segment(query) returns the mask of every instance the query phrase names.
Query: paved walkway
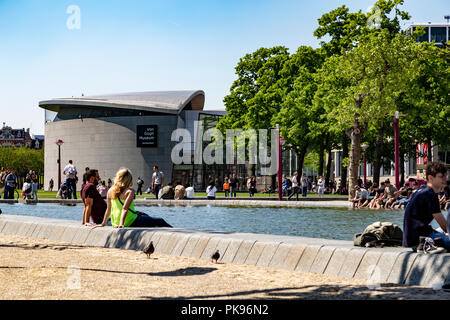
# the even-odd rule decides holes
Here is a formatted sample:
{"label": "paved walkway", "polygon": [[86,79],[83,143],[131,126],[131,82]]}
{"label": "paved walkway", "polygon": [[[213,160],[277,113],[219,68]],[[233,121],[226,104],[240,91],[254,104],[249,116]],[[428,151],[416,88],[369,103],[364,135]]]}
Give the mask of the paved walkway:
{"label": "paved walkway", "polygon": [[450,282],[450,254],[429,255],[413,253],[409,248],[364,248],[354,247],[351,241],[346,241],[300,237],[214,231],[203,231],[174,228],[133,228],[117,229],[110,227],[92,229],[81,225],[75,221],[11,215],[0,215],[0,233],[68,242],[93,246],[134,250],[142,250],[152,240],[157,253],[204,259],[209,259],[217,249],[220,254],[220,261],[276,268],[297,271],[369,280],[378,283],[389,283],[428,286],[438,283],[442,284]]}

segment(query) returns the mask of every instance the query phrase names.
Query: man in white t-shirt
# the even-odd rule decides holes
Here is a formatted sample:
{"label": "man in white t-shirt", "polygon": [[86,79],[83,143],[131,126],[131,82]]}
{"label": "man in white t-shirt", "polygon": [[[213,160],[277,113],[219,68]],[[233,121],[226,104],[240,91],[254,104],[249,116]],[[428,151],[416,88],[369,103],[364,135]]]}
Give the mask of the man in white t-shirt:
{"label": "man in white t-shirt", "polygon": [[164,186],[164,176],[163,172],[159,171],[159,170],[158,166],[155,165],[153,169],[154,172],[152,176],[152,191],[155,195],[158,200],[159,189],[160,191]]}
{"label": "man in white t-shirt", "polygon": [[77,170],[75,166],[73,165],[73,161],[69,159],[69,162],[64,169],[64,174],[66,178],[66,184],[68,188],[68,199],[71,199],[73,193],[73,198],[77,200],[76,189],[76,180]]}

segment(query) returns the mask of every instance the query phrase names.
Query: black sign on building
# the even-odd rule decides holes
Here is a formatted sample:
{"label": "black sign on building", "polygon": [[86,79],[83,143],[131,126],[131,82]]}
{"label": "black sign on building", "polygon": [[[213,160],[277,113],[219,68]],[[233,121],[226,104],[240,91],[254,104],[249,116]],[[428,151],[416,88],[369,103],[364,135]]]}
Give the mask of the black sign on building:
{"label": "black sign on building", "polygon": [[137,140],[137,147],[157,147],[157,125],[138,125],[137,128],[136,132]]}

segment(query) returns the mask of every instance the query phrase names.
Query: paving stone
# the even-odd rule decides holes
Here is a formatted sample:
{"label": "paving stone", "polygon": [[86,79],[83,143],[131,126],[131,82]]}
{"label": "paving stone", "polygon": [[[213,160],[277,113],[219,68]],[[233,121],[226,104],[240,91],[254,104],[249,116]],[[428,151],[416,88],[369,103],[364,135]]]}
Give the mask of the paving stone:
{"label": "paving stone", "polygon": [[253,246],[256,242],[255,240],[243,240],[240,245],[234,257],[232,262],[242,264],[244,264]]}
{"label": "paving stone", "polygon": [[434,261],[431,261],[427,271],[426,275],[419,285],[430,287],[434,284],[444,284],[447,278],[450,273],[450,254],[438,254],[436,255],[429,255],[434,257],[433,258],[429,257]]}
{"label": "paving stone", "polygon": [[6,220],[0,218],[0,233],[3,233],[3,230],[7,222]]}
{"label": "paving stone", "polygon": [[293,245],[291,244],[284,243],[280,243],[280,244],[277,249],[269,264],[269,267],[278,268],[283,268],[285,261],[285,260]]}
{"label": "paving stone", "polygon": [[178,238],[178,234],[174,233],[171,233],[168,238],[160,248],[160,253],[165,254],[170,254],[176,244]]}
{"label": "paving stone", "polygon": [[326,246],[322,246],[324,247],[321,247],[313,263],[310,268],[309,272],[312,273],[323,274],[330,260],[333,253],[336,248],[334,247]]}
{"label": "paving stone", "polygon": [[412,252],[402,252],[398,257],[395,262],[387,279],[387,282],[391,283],[402,284],[404,283],[408,275],[415,260],[419,254]]}
{"label": "paving stone", "polygon": [[[79,229],[79,227],[69,226],[67,226],[61,236],[61,237],[60,241],[67,242],[71,243]],[[37,227],[37,228],[38,229],[40,226]]]}
{"label": "paving stone", "polygon": [[283,269],[291,270],[295,270],[307,246],[303,244],[294,244],[288,254],[284,262]]}
{"label": "paving stone", "polygon": [[350,250],[346,256],[344,263],[342,265],[338,275],[341,277],[349,278],[353,278],[362,260],[364,255],[367,251],[369,249],[358,248],[354,248]]}
{"label": "paving stone", "polygon": [[[100,227],[98,228],[92,229],[88,236],[86,240],[86,244],[90,246],[104,247],[108,247],[107,243],[109,239],[111,233],[114,231],[112,227]],[[61,226],[62,229],[65,228]]]}
{"label": "paving stone", "polygon": [[[54,225],[53,228],[51,228],[48,238],[49,240],[60,241],[61,241],[62,235],[64,232],[67,226],[63,225]],[[30,225],[29,230],[31,227]]]}
{"label": "paving stone", "polygon": [[223,255],[221,259],[222,261],[227,262],[233,262],[234,259],[238,251],[240,246],[243,241],[242,239],[231,239],[231,241],[230,241],[226,251]]}
{"label": "paving stone", "polygon": [[360,264],[353,277],[353,278],[364,279],[370,279],[373,273],[377,266],[377,264],[383,252],[383,250],[378,250],[374,248],[370,249],[369,248],[363,257]]}
{"label": "paving stone", "polygon": [[245,261],[245,264],[256,265],[258,261],[258,260],[262,253],[264,249],[264,247],[269,243],[265,242],[258,241],[254,243],[248,256]]}
{"label": "paving stone", "polygon": [[34,238],[38,238],[38,234],[40,233],[42,228],[44,228],[44,226],[45,225],[38,223],[36,227],[33,232],[29,237]]}
{"label": "paving stone", "polygon": [[177,244],[175,246],[172,251],[171,255],[181,256],[182,251],[183,253],[184,248],[192,235],[193,234],[183,234],[178,240]]}
{"label": "paving stone", "polygon": [[7,221],[7,223],[2,232],[2,233],[6,234],[13,235],[17,234],[19,229],[20,229],[21,223],[22,222],[12,221]]}
{"label": "paving stone", "polygon": [[85,244],[86,241],[90,233],[92,228],[86,227],[81,227],[83,228],[79,228],[74,238],[73,237],[72,243],[81,244]]}
{"label": "paving stone", "polygon": [[304,250],[304,251],[295,270],[301,272],[309,272],[310,269],[318,253],[322,246],[323,245],[308,245]]}
{"label": "paving stone", "polygon": [[[428,273],[432,267],[432,266],[436,264],[439,257],[439,255],[418,254],[414,261],[410,271],[405,281],[405,284],[410,285],[420,285],[420,286],[424,285],[427,278]],[[448,268],[447,271],[448,274]]]}
{"label": "paving stone", "polygon": [[217,260],[219,261],[223,261],[224,254],[225,254],[227,250],[229,245],[233,239],[226,238],[222,238],[217,245],[216,249],[214,250],[219,250],[220,256],[221,257]]}
{"label": "paving stone", "polygon": [[[382,255],[379,260],[372,276],[373,280],[379,282],[377,283],[387,282],[387,280],[396,261],[398,257],[401,253],[400,251],[385,251]],[[379,272],[379,280],[378,278],[378,274],[374,274]]]}
{"label": "paving stone", "polygon": [[338,275],[344,262],[345,262],[347,254],[350,252],[351,248],[336,248],[325,270],[324,274],[331,275]]}
{"label": "paving stone", "polygon": [[[28,229],[34,224],[30,223],[22,223],[22,224],[17,233],[18,236],[26,236]],[[1,230],[1,226],[0,228]]]}
{"label": "paving stone", "polygon": [[123,233],[125,232],[124,229],[120,229],[111,227],[110,231],[108,234],[107,239],[106,237],[105,247],[111,248],[115,248],[116,246],[116,244],[118,244]]}
{"label": "paving stone", "polygon": [[[153,237],[157,231],[145,229],[147,230],[142,230],[139,234],[134,240],[132,247],[134,248],[134,250],[142,251],[148,246],[150,242],[154,240]],[[154,241],[154,245],[155,247],[155,243]],[[156,251],[156,246],[155,249]]]}
{"label": "paving stone", "polygon": [[198,235],[192,235],[186,244],[181,254],[181,256],[187,257],[191,257],[193,251],[195,247],[200,239],[200,236]]}
{"label": "paving stone", "polygon": [[161,232],[157,242],[158,243],[154,242],[155,249],[155,253],[163,253],[163,248],[166,247],[168,242],[169,242],[170,238],[173,234],[168,232]]}
{"label": "paving stone", "polygon": [[278,248],[280,244],[280,242],[275,242],[273,243],[268,243],[265,247],[261,255],[260,256],[256,265],[259,266],[263,266],[267,267],[270,263]]}
{"label": "paving stone", "polygon": [[123,235],[120,240],[120,242],[118,245],[121,249],[130,250],[135,250],[137,247],[137,241],[140,237],[143,231],[144,233],[145,231],[146,230],[136,229],[127,229],[125,233]]}
{"label": "paving stone", "polygon": [[45,239],[49,239],[49,237],[52,231],[55,226],[52,224],[43,224],[43,226],[40,230],[40,231],[37,236],[38,238]]}
{"label": "paving stone", "polygon": [[205,249],[211,238],[212,237],[208,236],[202,235],[196,245],[191,255],[191,257],[196,258],[200,258],[202,254]]}

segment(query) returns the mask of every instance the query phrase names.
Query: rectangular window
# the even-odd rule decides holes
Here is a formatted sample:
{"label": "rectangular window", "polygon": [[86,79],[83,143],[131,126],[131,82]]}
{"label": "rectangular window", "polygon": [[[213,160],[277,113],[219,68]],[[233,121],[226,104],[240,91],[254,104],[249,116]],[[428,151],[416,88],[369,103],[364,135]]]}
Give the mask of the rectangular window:
{"label": "rectangular window", "polygon": [[446,27],[431,27],[431,41],[440,42],[446,42],[446,36],[447,38],[446,31]]}
{"label": "rectangular window", "polygon": [[[428,27],[423,27],[425,31],[424,35],[421,36],[416,38],[416,42],[428,42]],[[417,30],[415,26],[413,31]]]}

